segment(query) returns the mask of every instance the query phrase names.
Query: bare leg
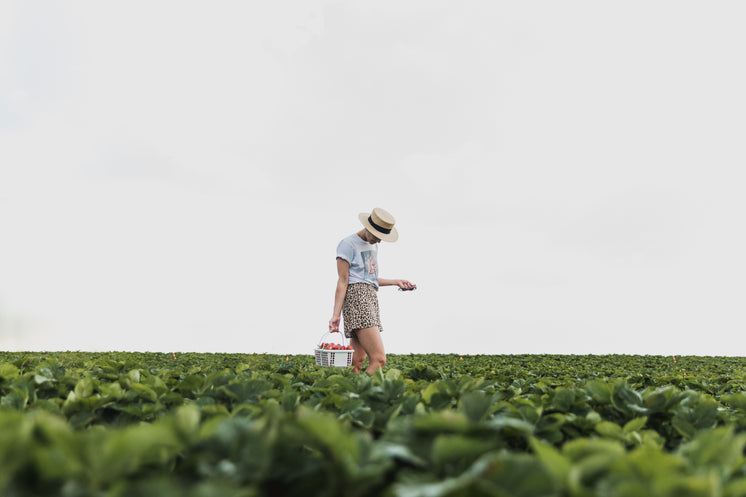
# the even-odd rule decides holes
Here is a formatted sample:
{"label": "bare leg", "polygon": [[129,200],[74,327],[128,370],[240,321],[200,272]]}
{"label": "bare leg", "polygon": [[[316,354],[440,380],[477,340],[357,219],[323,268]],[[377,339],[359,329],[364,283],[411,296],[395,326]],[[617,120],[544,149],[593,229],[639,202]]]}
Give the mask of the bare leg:
{"label": "bare leg", "polygon": [[[363,328],[365,329],[356,330],[355,337],[351,342],[356,351],[353,355],[353,363],[357,369],[352,369],[359,373],[366,355],[369,357],[369,365],[365,372],[372,374],[379,368],[383,368],[386,362],[386,357],[383,344],[378,327]],[[355,362],[355,357],[358,353],[358,347],[362,352],[358,363]]]}
{"label": "bare leg", "polygon": [[350,344],[354,350],[352,360],[353,372],[360,372],[363,366],[367,354],[358,340],[356,333],[353,332],[352,336],[350,339]]}

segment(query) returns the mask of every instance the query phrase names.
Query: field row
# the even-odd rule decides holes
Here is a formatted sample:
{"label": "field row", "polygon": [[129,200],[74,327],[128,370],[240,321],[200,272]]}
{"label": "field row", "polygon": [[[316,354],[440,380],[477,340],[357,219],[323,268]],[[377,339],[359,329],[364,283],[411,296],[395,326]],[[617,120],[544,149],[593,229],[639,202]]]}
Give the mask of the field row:
{"label": "field row", "polygon": [[0,354],[0,489],[3,495],[222,495],[357,495],[361,496],[598,495],[746,495],[746,404],[742,358],[677,358],[622,356],[391,356],[385,373],[355,374],[348,369],[315,367],[310,357],[253,355],[85,353],[9,354]]}

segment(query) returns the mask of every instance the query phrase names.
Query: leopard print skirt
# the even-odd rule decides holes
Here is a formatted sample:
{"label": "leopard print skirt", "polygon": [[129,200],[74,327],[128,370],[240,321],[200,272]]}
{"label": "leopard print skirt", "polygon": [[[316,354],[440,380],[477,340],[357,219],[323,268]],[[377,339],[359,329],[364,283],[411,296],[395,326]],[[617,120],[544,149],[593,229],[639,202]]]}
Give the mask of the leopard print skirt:
{"label": "leopard print skirt", "polygon": [[379,308],[376,288],[370,284],[362,283],[355,283],[348,285],[342,309],[345,334],[346,338],[352,338],[355,331],[361,329],[377,326],[380,332],[384,330],[380,321]]}

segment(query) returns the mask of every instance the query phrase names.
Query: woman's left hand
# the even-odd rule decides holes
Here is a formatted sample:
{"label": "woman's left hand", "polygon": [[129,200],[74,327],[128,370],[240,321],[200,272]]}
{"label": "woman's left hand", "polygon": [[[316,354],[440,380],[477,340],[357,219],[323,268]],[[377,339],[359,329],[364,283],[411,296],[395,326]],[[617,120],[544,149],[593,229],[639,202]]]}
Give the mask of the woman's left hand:
{"label": "woman's left hand", "polygon": [[413,290],[417,287],[416,286],[415,284],[407,280],[397,280],[396,283],[398,287],[402,290]]}

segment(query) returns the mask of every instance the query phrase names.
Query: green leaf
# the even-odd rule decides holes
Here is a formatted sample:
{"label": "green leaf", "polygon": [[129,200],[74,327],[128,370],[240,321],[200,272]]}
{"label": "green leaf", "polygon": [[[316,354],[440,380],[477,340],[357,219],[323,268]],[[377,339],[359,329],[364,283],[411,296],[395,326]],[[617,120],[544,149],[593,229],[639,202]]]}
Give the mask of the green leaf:
{"label": "green leaf", "polygon": [[411,448],[406,445],[382,441],[372,446],[372,458],[377,459],[394,459],[419,467],[424,467],[428,466],[428,462],[413,453]]}
{"label": "green leaf", "polygon": [[157,396],[155,392],[148,386],[141,383],[133,383],[130,388],[137,393],[141,398],[149,402],[157,402]]}
{"label": "green leaf", "polygon": [[72,413],[68,412],[69,416],[68,422],[72,427],[76,429],[80,429],[89,425],[96,419],[96,415],[90,411],[85,410]]}
{"label": "green leaf", "polygon": [[482,474],[487,472],[494,458],[490,456],[483,456],[470,467],[467,471],[463,472],[460,476],[452,478],[448,478],[438,482],[425,482],[397,483],[392,488],[392,495],[396,497],[443,497],[451,495],[470,495],[466,491],[471,485],[475,479]]}
{"label": "green leaf", "polygon": [[462,413],[447,410],[434,413],[430,413],[424,416],[419,417],[415,419],[413,425],[415,429],[423,431],[448,432],[464,432],[468,430],[470,426],[468,418]]}
{"label": "green leaf", "polygon": [[201,412],[206,415],[211,416],[229,416],[229,412],[225,405],[206,405],[201,407]]}
{"label": "green leaf", "polygon": [[77,398],[81,399],[89,397],[93,394],[94,387],[94,383],[92,379],[88,377],[84,377],[79,380],[76,384],[74,390],[75,394]]}
{"label": "green leaf", "polygon": [[554,390],[554,393],[551,404],[551,407],[562,412],[569,412],[572,408],[574,404],[575,400],[575,395],[573,391],[569,389],[560,387]]}
{"label": "green leaf", "polygon": [[627,422],[623,428],[623,433],[629,433],[638,431],[643,428],[646,424],[648,419],[647,417],[637,417]]}
{"label": "green leaf", "polygon": [[184,440],[189,441],[195,440],[199,434],[201,415],[200,409],[194,405],[183,405],[176,409],[173,419],[174,432]]}
{"label": "green leaf", "polygon": [[31,408],[38,410],[46,411],[52,413],[62,416],[62,412],[59,405],[52,400],[48,399],[37,399],[31,404]]}
{"label": "green leaf", "polygon": [[673,410],[674,415],[671,421],[672,426],[685,438],[690,439],[694,437],[698,430],[706,429],[715,427],[717,420],[717,415],[718,403],[711,398],[694,392],[688,392],[687,396],[683,399],[678,407]]}
{"label": "green leaf", "polygon": [[99,385],[99,389],[102,395],[108,400],[121,400],[125,396],[125,392],[117,381],[111,383],[106,383]]}
{"label": "green leaf", "polygon": [[0,378],[10,379],[16,377],[19,373],[19,369],[15,365],[8,363],[0,363]]}
{"label": "green leaf", "polygon": [[663,450],[661,446],[643,445],[632,450],[616,468],[620,475],[629,476],[630,478],[639,479],[649,482],[657,483],[662,486],[666,486],[671,484],[662,478],[662,476],[670,476],[674,478],[678,478],[680,473],[686,471],[686,461],[680,456],[676,454],[670,454]]}
{"label": "green leaf", "polygon": [[587,391],[590,393],[594,400],[598,402],[606,404],[611,402],[611,386],[607,383],[596,380],[594,380],[587,383],[586,386]]}
{"label": "green leaf", "polygon": [[15,388],[12,388],[9,393],[2,397],[0,401],[0,405],[5,408],[13,409],[18,410],[24,410],[29,401],[29,396],[27,392],[23,390]]}
{"label": "green leaf", "polygon": [[676,388],[671,385],[667,385],[667,386],[659,388],[651,392],[647,392],[643,394],[643,406],[651,413],[664,413],[668,411],[670,407],[678,403],[681,398],[681,394]]}
{"label": "green leaf", "polygon": [[734,428],[731,426],[707,430],[698,431],[691,441],[682,445],[679,449],[679,453],[686,456],[693,468],[713,467],[717,468],[724,478],[730,476],[743,462],[743,452],[746,445],[746,434],[734,435]]}
{"label": "green leaf", "polygon": [[741,411],[746,412],[746,392],[736,392],[738,393],[725,395],[721,396],[720,400],[727,405]]}
{"label": "green leaf", "polygon": [[205,382],[205,378],[204,376],[192,374],[187,376],[180,381],[177,387],[178,391],[184,394],[192,394],[199,393],[202,389]]}
{"label": "green leaf", "polygon": [[253,369],[251,365],[247,363],[241,363],[237,365],[235,369],[236,373],[241,373],[245,371]]}
{"label": "green leaf", "polygon": [[54,379],[41,375],[37,374],[35,375],[34,376],[34,381],[39,385],[46,383],[53,382],[54,382]]}
{"label": "green leaf", "polygon": [[477,423],[484,420],[490,414],[493,403],[493,399],[481,391],[471,391],[462,395],[458,404],[459,408],[467,417],[472,423]]}
{"label": "green leaf", "polygon": [[496,416],[485,422],[485,425],[491,428],[518,435],[527,436],[533,433],[534,429],[534,425],[523,420],[504,416]]}
{"label": "green leaf", "polygon": [[297,425],[302,427],[308,437],[309,445],[318,447],[324,453],[330,454],[335,462],[340,465],[342,470],[349,474],[354,472],[360,457],[360,449],[355,437],[351,436],[347,426],[340,424],[336,418],[325,413],[301,407],[298,411],[296,418]]}
{"label": "green leaf", "polygon": [[623,430],[620,426],[615,423],[608,421],[601,421],[595,426],[595,430],[600,434],[606,437],[614,439],[622,439],[623,435]]}
{"label": "green leaf", "polygon": [[585,438],[581,438],[569,441],[563,445],[562,451],[572,462],[578,462],[589,457],[599,455],[608,456],[609,459],[615,459],[621,457],[626,453],[624,447],[620,442],[605,439]]}
{"label": "green leaf", "polygon": [[426,404],[430,404],[432,399],[433,395],[439,392],[436,382],[428,383],[428,386],[422,391],[421,398]]}
{"label": "green leaf", "polygon": [[376,417],[376,415],[374,411],[368,407],[360,407],[348,412],[349,416],[359,425],[369,429],[372,427]]}
{"label": "green leaf", "polygon": [[561,486],[565,486],[567,481],[572,465],[568,458],[551,445],[532,437],[530,441],[530,445],[532,449],[554,480],[557,483]]}
{"label": "green leaf", "polygon": [[385,378],[391,380],[400,380],[402,376],[402,374],[400,370],[395,368],[392,368],[387,370],[385,374]]}
{"label": "green leaf", "polygon": [[640,412],[641,409],[645,409],[642,406],[642,398],[640,394],[629,388],[625,380],[617,379],[612,386],[612,390],[611,403],[616,409],[624,413]]}
{"label": "green leaf", "polygon": [[435,482],[412,482],[395,484],[392,488],[392,495],[399,497],[432,497],[486,495],[505,497],[528,497],[548,495],[557,495],[555,482],[538,459],[527,454],[487,453],[478,459],[465,471],[458,476]]}
{"label": "green leaf", "polygon": [[522,419],[532,424],[538,423],[542,415],[542,410],[541,406],[534,405],[533,403],[527,400],[520,399],[515,402],[515,405]]}
{"label": "green leaf", "polygon": [[141,379],[141,374],[139,370],[135,369],[129,371],[126,376],[133,382],[135,383],[139,383]]}
{"label": "green leaf", "polygon": [[440,435],[435,438],[432,450],[432,460],[437,465],[442,465],[453,462],[470,463],[477,458],[494,447],[491,443],[486,441],[461,435],[449,435]]}
{"label": "green leaf", "polygon": [[99,457],[92,461],[91,471],[99,481],[109,483],[125,477],[150,464],[163,464],[172,459],[182,447],[167,425],[160,424],[156,425],[144,423],[112,433],[109,437],[103,437],[102,446],[90,449]]}
{"label": "green leaf", "polygon": [[733,479],[727,482],[723,490],[723,497],[743,497],[746,493],[746,477],[741,477],[739,478]]}
{"label": "green leaf", "polygon": [[294,411],[297,407],[299,403],[300,398],[298,393],[288,388],[286,388],[283,392],[280,404],[285,411],[290,412]]}

